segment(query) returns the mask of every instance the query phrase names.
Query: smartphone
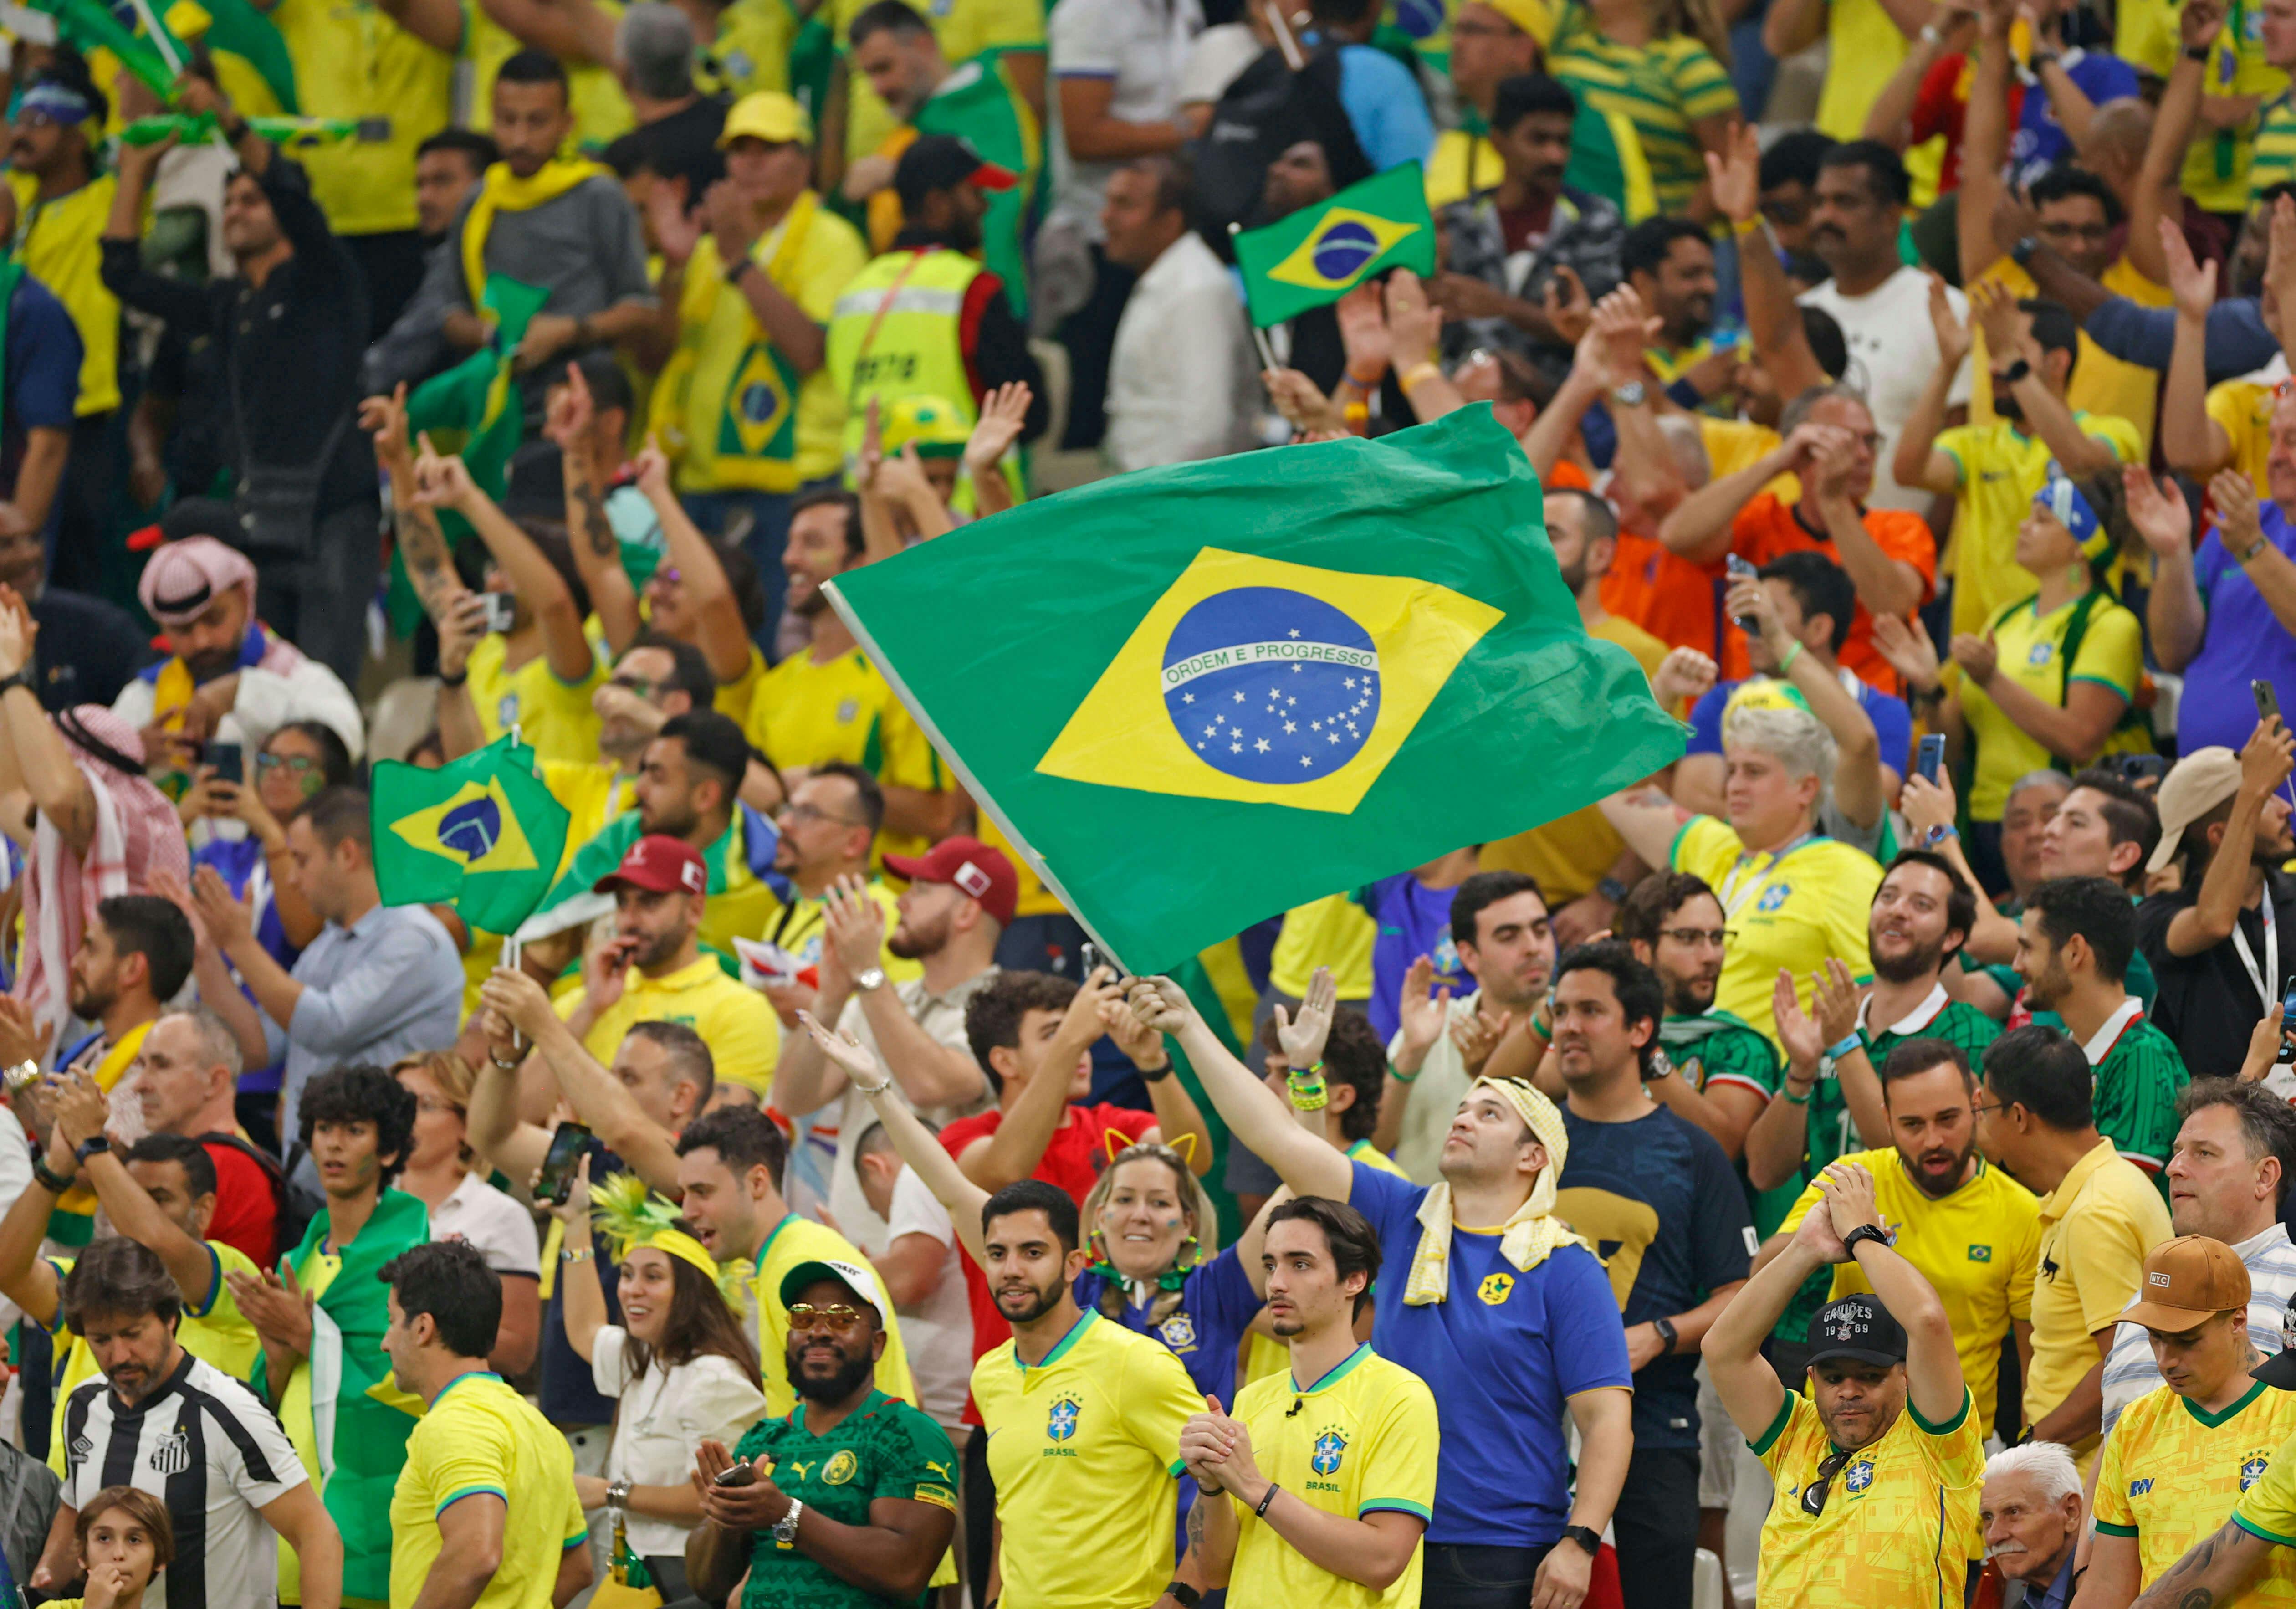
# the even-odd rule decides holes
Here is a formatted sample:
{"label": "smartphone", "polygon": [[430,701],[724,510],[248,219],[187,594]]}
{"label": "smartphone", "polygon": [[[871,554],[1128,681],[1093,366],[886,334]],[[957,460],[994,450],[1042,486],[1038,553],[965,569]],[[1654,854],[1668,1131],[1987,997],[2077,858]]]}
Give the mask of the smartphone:
{"label": "smartphone", "polygon": [[1085,940],[1080,946],[1080,967],[1079,981],[1089,979],[1094,972],[1101,964],[1101,957],[1096,945],[1091,940]]}
{"label": "smartphone", "polygon": [[516,596],[511,593],[486,592],[479,595],[485,608],[487,631],[495,634],[506,634],[513,628],[516,609]]}
{"label": "smartphone", "polygon": [[2280,716],[2275,688],[2270,681],[2259,678],[2251,680],[2251,693],[2260,719],[2270,719]]}
{"label": "smartphone", "polygon": [[2166,773],[2170,763],[2165,757],[2155,754],[2129,754],[2117,757],[2117,768],[2120,775],[2133,784],[2142,785],[2148,781],[2156,784]]}
{"label": "smartphone", "polygon": [[1930,734],[1920,737],[1916,754],[1915,773],[1921,779],[1934,785],[1938,780],[1944,753],[1944,738],[1942,735]]}
{"label": "smartphone", "polygon": [[217,779],[237,784],[244,782],[242,745],[235,742],[210,742],[204,746],[203,759],[213,768]]}
{"label": "smartphone", "polygon": [[[1726,567],[1733,582],[1755,579],[1758,573],[1755,567],[1741,555],[1732,553],[1726,557]],[[1750,634],[1759,632],[1759,621],[1753,615],[1734,616],[1734,622],[1741,629]]]}
{"label": "smartphone", "polygon": [[2296,989],[2292,989],[2284,1003],[2283,1033],[2282,1041],[2276,1057],[2276,1063],[2284,1064],[2296,1063],[2296,1041],[2292,1041],[2290,1034],[2296,1030]]}
{"label": "smartphone", "polygon": [[735,1488],[753,1484],[758,1477],[758,1468],[750,1463],[735,1463],[714,1478],[713,1484],[719,1487]]}
{"label": "smartphone", "polygon": [[591,1130],[580,1123],[562,1122],[554,1130],[545,1157],[537,1175],[534,1189],[536,1201],[554,1205],[562,1204],[569,1199],[579,1162],[587,1153],[593,1138]]}

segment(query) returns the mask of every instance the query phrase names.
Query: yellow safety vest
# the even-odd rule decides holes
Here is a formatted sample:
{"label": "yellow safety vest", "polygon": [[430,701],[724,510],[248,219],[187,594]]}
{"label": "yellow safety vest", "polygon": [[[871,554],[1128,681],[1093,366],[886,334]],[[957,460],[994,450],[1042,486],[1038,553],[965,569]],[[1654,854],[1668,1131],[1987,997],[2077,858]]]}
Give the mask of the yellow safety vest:
{"label": "yellow safety vest", "polygon": [[858,460],[872,396],[883,406],[913,394],[939,398],[958,409],[968,426],[978,420],[972,384],[963,357],[961,319],[967,290],[982,269],[979,261],[950,249],[890,251],[873,259],[838,300],[827,328],[825,365],[847,407],[842,447],[849,473]]}

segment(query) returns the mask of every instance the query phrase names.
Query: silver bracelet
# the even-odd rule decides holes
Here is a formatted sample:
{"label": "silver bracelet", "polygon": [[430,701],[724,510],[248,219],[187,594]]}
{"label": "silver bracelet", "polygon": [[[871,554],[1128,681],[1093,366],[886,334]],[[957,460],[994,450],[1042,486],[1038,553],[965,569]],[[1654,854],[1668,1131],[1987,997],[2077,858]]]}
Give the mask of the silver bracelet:
{"label": "silver bracelet", "polygon": [[874,1085],[861,1082],[857,1077],[852,1080],[855,1088],[866,1096],[873,1097],[883,1095],[892,1088],[892,1080],[889,1076]]}

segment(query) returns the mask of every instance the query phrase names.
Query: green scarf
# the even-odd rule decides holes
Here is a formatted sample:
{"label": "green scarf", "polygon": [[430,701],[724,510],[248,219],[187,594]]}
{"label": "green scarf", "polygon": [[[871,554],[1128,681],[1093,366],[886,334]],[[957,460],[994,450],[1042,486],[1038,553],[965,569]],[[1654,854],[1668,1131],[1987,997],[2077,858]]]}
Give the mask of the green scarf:
{"label": "green scarf", "polygon": [[1661,1020],[1660,1026],[1660,1042],[1669,1050],[1696,1045],[1713,1033],[1732,1029],[1742,1030],[1759,1035],[1759,1030],[1733,1014],[1717,1008],[1705,1013],[1689,1016],[1668,1015]]}
{"label": "green scarf", "polygon": [[[336,1249],[341,1268],[315,1305],[310,1357],[301,1367],[310,1371],[312,1435],[319,1452],[320,1468],[308,1472],[320,1485],[323,1500],[343,1539],[343,1595],[382,1600],[390,1597],[390,1502],[420,1408],[407,1411],[405,1395],[390,1383],[390,1364],[381,1345],[388,1320],[388,1286],[378,1277],[381,1268],[402,1252],[430,1239],[427,1207],[414,1195],[386,1187],[370,1218],[349,1244]],[[284,1261],[303,1268],[325,1241],[331,1220],[323,1210],[313,1219],[300,1245]],[[268,1400],[266,1359],[258,1356],[250,1384]]]}

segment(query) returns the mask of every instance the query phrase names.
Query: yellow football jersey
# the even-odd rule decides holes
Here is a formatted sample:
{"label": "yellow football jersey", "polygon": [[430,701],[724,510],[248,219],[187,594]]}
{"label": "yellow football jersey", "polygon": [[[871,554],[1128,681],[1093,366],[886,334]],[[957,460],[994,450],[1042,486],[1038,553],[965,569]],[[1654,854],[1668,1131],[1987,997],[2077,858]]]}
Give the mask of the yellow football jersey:
{"label": "yellow football jersey", "polygon": [[[2161,1384],[2125,1408],[2103,1449],[2096,1482],[2094,1515],[2099,1532],[2137,1540],[2141,1586],[2148,1586],[2194,1545],[2218,1529],[2238,1502],[2263,1480],[2284,1443],[2296,1433],[2296,1393],[2276,1391],[2258,1381],[2232,1406],[2214,1416]],[[2260,1574],[2240,1595],[2243,1605],[2296,1605],[2296,1553],[2275,1547]]]}
{"label": "yellow football jersey", "polygon": [[[1977,1175],[1942,1199],[1931,1199],[1915,1184],[1897,1150],[1891,1148],[1849,1153],[1839,1160],[1865,1165],[1874,1179],[1876,1204],[1898,1253],[1915,1265],[1938,1293],[1951,1322],[1963,1375],[1977,1405],[1980,1438],[1992,1434],[2002,1342],[2013,1322],[2030,1319],[2038,1256],[2039,1221],[2038,1198],[2004,1172],[1979,1159]],[[1854,1261],[1836,1266],[1828,1300],[1872,1292],[1870,1285]],[[1796,1230],[1822,1193],[1814,1183],[1803,1191],[1779,1227],[1781,1234]]]}
{"label": "yellow football jersey", "polygon": [[1136,1609],[1159,1598],[1174,1568],[1180,1431],[1204,1406],[1177,1357],[1160,1343],[1086,1310],[1069,1334],[1033,1367],[1020,1363],[1010,1340],[982,1356],[974,1367],[971,1383],[988,1441],[988,1459],[1004,1525],[999,1559],[1007,1604],[1061,1605],[1061,1609]]}
{"label": "yellow football jersey", "polygon": [[[1247,1426],[1261,1473],[1314,1507],[1352,1518],[1388,1510],[1430,1519],[1436,1480],[1439,1426],[1431,1391],[1419,1377],[1364,1345],[1311,1387],[1300,1390],[1288,1372],[1250,1383],[1238,1394],[1234,1416]],[[1333,1609],[1406,1609],[1420,1603],[1423,1549],[1415,1549],[1405,1571],[1382,1592],[1321,1569],[1238,1502],[1239,1535],[1227,1591],[1237,1605],[1314,1604]]]}
{"label": "yellow football jersey", "polygon": [[[745,727],[750,742],[780,768],[811,768],[836,760],[862,766],[888,785],[929,791],[945,790],[951,784],[935,751],[877,669],[857,647],[824,663],[816,663],[807,651],[793,653],[758,678]],[[878,836],[878,853],[921,854],[930,846],[919,837],[884,832]]]}
{"label": "yellow football jersey", "polygon": [[1799,1392],[1790,1392],[1767,1432],[1750,1444],[1775,1482],[1773,1500],[1761,1533],[1757,1601],[1803,1609],[1875,1609],[1880,1606],[1961,1603],[1965,1592],[1970,1538],[1976,1533],[1985,1453],[1967,1391],[1960,1411],[1943,1424],[1926,1424],[1909,1402],[1882,1436],[1853,1454],[1833,1478],[1820,1514],[1808,1514],[1801,1496],[1833,1446],[1814,1405]]}

